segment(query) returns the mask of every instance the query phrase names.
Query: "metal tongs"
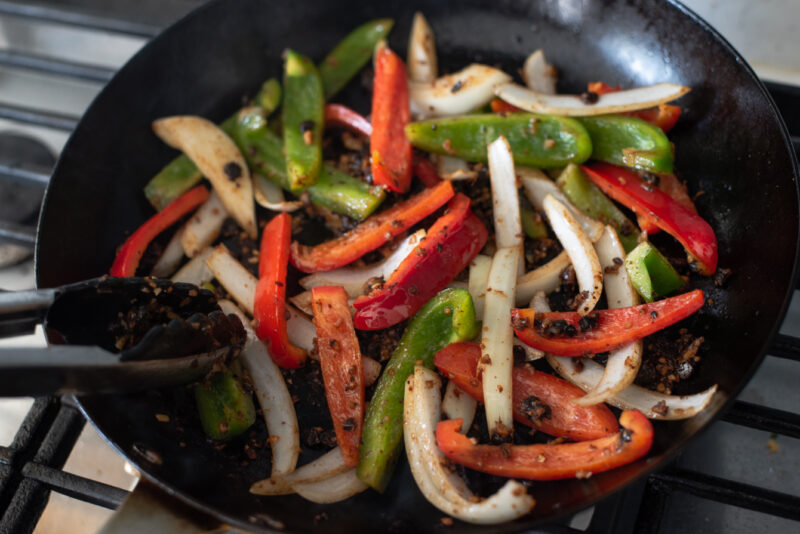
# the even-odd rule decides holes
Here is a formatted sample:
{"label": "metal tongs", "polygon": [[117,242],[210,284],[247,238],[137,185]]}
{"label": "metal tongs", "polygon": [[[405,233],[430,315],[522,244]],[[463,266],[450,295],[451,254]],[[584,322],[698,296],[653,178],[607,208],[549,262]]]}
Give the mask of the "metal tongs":
{"label": "metal tongs", "polygon": [[194,382],[206,375],[215,363],[221,363],[243,345],[246,335],[239,319],[221,312],[213,293],[193,285],[146,278],[117,278],[103,277],[57,288],[15,292],[0,292],[0,338],[32,332],[38,323],[42,323],[50,344],[47,348],[0,347],[0,396],[33,396],[69,393],[83,394],[138,391]]}

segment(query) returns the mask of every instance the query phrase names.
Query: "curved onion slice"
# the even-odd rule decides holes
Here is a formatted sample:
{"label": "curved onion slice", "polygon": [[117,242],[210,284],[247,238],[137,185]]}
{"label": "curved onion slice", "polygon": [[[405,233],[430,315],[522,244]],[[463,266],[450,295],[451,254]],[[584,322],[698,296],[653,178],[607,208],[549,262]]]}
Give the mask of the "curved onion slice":
{"label": "curved onion slice", "polygon": [[462,159],[450,156],[442,155],[433,155],[432,158],[435,162],[437,169],[438,175],[443,179],[454,181],[455,180],[463,180],[478,178],[478,172],[471,169],[466,161]]}
{"label": "curved onion slice", "polygon": [[405,448],[413,476],[419,488],[428,501],[441,511],[466,522],[478,524],[495,524],[511,520],[526,514],[534,507],[535,501],[526,491],[523,485],[511,479],[496,493],[484,501],[475,497],[455,471],[449,468],[450,463],[438,448],[434,432],[440,413],[440,393],[441,383],[437,374],[418,365],[406,383],[403,420]]}
{"label": "curved onion slice", "polygon": [[462,419],[461,433],[467,433],[474,419],[477,406],[477,402],[470,396],[458,387],[453,381],[449,381],[446,387],[444,396],[441,407],[442,411],[448,419]]}
{"label": "curved onion slice", "polygon": [[434,35],[432,30],[424,16],[421,12],[416,12],[409,38],[407,57],[407,67],[409,80],[413,82],[434,82],[437,76],[438,66]]}
{"label": "curved onion slice", "polygon": [[223,205],[249,236],[255,239],[258,235],[253,198],[253,189],[248,166],[236,145],[217,125],[201,117],[193,116],[175,116],[156,120],[152,123],[152,127],[157,136],[169,145],[184,152],[195,164],[204,176],[208,178],[219,195]]}
{"label": "curved onion slice", "polygon": [[470,264],[468,284],[468,289],[472,297],[475,310],[475,314],[476,320],[482,320],[487,282],[492,262],[492,258],[484,255],[477,254]]}
{"label": "curved onion slice", "polygon": [[181,238],[185,227],[180,227],[172,237],[154,266],[151,272],[152,276],[160,278],[166,278],[175,273],[184,257],[184,250],[181,242]]}
{"label": "curved onion slice", "polygon": [[299,284],[306,290],[310,290],[317,286],[334,285],[342,286],[350,298],[355,298],[363,294],[368,281],[373,278],[387,279],[426,236],[426,231],[421,229],[403,240],[390,256],[378,263],[362,268],[345,267],[325,272],[314,273],[299,280]]}
{"label": "curved onion slice", "polygon": [[206,265],[220,283],[239,305],[245,311],[251,316],[253,315],[255,293],[258,280],[243,266],[236,260],[224,244],[219,244],[214,248],[206,261]]}
{"label": "curved onion slice", "polygon": [[603,284],[603,272],[598,258],[591,241],[564,204],[555,199],[551,194],[544,198],[544,209],[553,230],[567,253],[574,268],[580,294],[586,296],[578,306],[577,313],[583,316],[592,311],[601,295]]}
{"label": "curved onion slice", "polygon": [[228,300],[223,300],[218,303],[224,313],[236,315],[241,321],[247,334],[247,340],[239,357],[249,374],[265,420],[270,439],[269,441],[272,453],[271,477],[285,475],[294,471],[300,450],[298,424],[293,402],[281,372],[270,356],[265,345],[257,337],[248,320],[237,306]]}
{"label": "curved onion slice", "polygon": [[339,502],[355,495],[365,490],[368,486],[361,481],[356,475],[356,470],[353,468],[344,472],[317,482],[302,483],[295,483],[293,487],[297,494],[310,501],[321,504],[326,504]]}
{"label": "curved onion slice", "polygon": [[534,91],[513,83],[505,83],[496,87],[496,95],[503,100],[517,107],[527,111],[539,113],[566,116],[587,116],[641,110],[674,100],[690,91],[688,87],[670,83],[662,83],[600,95],[597,101],[592,104],[585,103],[579,95],[552,95]]}
{"label": "curved onion slice", "polygon": [[481,340],[481,358],[479,367],[482,372],[482,379],[486,417],[490,435],[497,433],[504,436],[513,431],[512,389],[513,345],[514,335],[510,320],[510,311],[515,302],[516,276],[521,248],[515,246],[498,249],[494,256],[487,283]]}
{"label": "curved onion slice", "polygon": [[184,252],[190,258],[195,257],[199,252],[212,244],[218,237],[224,222],[229,215],[215,189],[208,199],[185,224],[181,240]]}
{"label": "curved onion slice", "polygon": [[[704,409],[711,401],[717,389],[717,384],[698,394],[681,396],[665,395],[633,384],[606,400],[610,404],[623,410],[637,409],[643,413],[649,418],[660,420],[676,420],[692,417]],[[602,378],[604,370],[603,366],[589,359],[562,357],[547,355],[548,362],[561,376],[582,389],[586,391],[592,390]]]}
{"label": "curved onion slice", "polygon": [[[622,263],[625,258],[625,252],[615,230],[611,226],[606,226],[604,233],[595,246],[603,271],[603,282],[609,308],[621,308],[634,306],[640,303],[638,296],[630,282],[627,271]],[[630,344],[610,352],[604,370],[603,376],[593,389],[584,396],[572,401],[577,404],[586,406],[603,402],[632,384],[640,368],[642,359],[642,341],[638,340]]]}
{"label": "curved onion slice", "polygon": [[500,70],[481,64],[471,64],[462,70],[439,78],[432,83],[410,82],[409,87],[411,110],[415,116],[423,117],[450,116],[463,114],[479,108],[486,104],[493,98],[496,86],[510,81],[511,77]]}
{"label": "curved onion slice", "polygon": [[337,446],[315,460],[306,464],[287,474],[280,476],[276,476],[256,482],[250,488],[250,493],[261,495],[282,495],[294,493],[293,484],[304,484],[318,482],[344,472],[349,469],[345,464],[339,448]]}
{"label": "curved onion slice", "polygon": [[498,248],[504,248],[522,246],[523,236],[520,216],[518,192],[513,157],[510,147],[506,139],[502,135],[487,146],[487,151],[493,207],[495,235],[495,241]]}
{"label": "curved onion slice", "polygon": [[176,282],[191,283],[199,286],[205,282],[211,281],[214,277],[206,262],[212,253],[212,249],[208,247],[198,254],[182,267],[172,276],[171,281]]}
{"label": "curved onion slice", "polygon": [[530,90],[537,92],[547,94],[556,94],[557,70],[547,62],[543,51],[539,48],[529,56],[526,60],[521,71],[521,76]]}
{"label": "curved onion slice", "polygon": [[526,196],[536,210],[543,211],[544,198],[549,194],[567,207],[593,242],[597,241],[601,236],[604,230],[603,224],[585,215],[569,201],[559,187],[540,170],[520,166],[516,171],[522,182]]}
{"label": "curved onion slice", "polygon": [[537,291],[542,291],[548,293],[557,289],[560,284],[560,273],[571,264],[570,259],[565,250],[546,264],[531,271],[518,278],[515,299],[517,305],[523,306],[527,304]]}
{"label": "curved onion slice", "polygon": [[299,201],[286,201],[283,190],[279,187],[271,182],[263,175],[255,174],[253,177],[253,187],[255,200],[259,205],[272,211],[287,212],[291,212],[295,211],[303,206],[303,202]]}

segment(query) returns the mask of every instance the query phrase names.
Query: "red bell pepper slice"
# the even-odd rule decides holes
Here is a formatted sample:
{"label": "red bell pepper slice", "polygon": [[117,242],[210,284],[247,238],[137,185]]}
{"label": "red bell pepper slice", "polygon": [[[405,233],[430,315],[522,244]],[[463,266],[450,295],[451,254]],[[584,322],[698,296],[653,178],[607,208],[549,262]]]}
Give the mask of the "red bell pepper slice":
{"label": "red bell pepper slice", "polygon": [[[514,367],[512,374],[513,384],[513,408],[515,420],[552,436],[562,437],[575,441],[582,441],[600,438],[618,431],[617,419],[604,403],[584,407],[571,401],[585,395],[583,390],[558,377],[539,371],[528,365]],[[481,351],[480,344],[468,342],[450,344],[435,355],[434,363],[441,373],[478,402],[483,402],[483,391],[478,367]],[[531,413],[538,408],[546,411],[541,416]]]}
{"label": "red bell pepper slice", "polygon": [[259,338],[267,343],[271,357],[276,364],[284,368],[298,368],[303,366],[307,357],[306,351],[292,344],[288,339],[286,313],[285,290],[291,234],[291,216],[287,213],[281,213],[272,219],[264,229],[260,246],[259,267],[259,279],[256,289],[254,304],[254,317],[257,322],[256,333]]}
{"label": "red bell pepper slice", "polygon": [[[682,205],[691,211],[696,214],[697,211],[693,201],[689,195],[686,186],[681,182],[677,178],[674,174],[660,174],[658,188]],[[653,218],[645,214],[636,214],[640,228],[650,236],[660,231],[660,229]]]}
{"label": "red bell pepper slice", "polygon": [[175,199],[162,210],[154,215],[143,224],[132,234],[126,240],[118,250],[109,274],[116,277],[128,277],[135,276],[140,260],[151,241],[159,234],[196,208],[208,200],[210,194],[206,186],[200,185],[188,191]]}
{"label": "red bell pepper slice", "polygon": [[[659,104],[658,106],[636,111],[623,113],[627,115],[636,117],[656,126],[660,128],[666,133],[672,129],[680,117],[682,110],[680,106],[665,104]],[[593,92],[599,95],[620,91],[620,86],[612,87],[602,82],[590,82],[588,85],[588,91]]]}
{"label": "red bell pepper slice", "polygon": [[[581,317],[575,312],[552,312],[535,314],[533,309],[511,309],[512,325],[518,338],[528,345],[545,352],[562,356],[581,356],[609,351],[651,334],[684,319],[698,310],[704,304],[704,293],[698,289],[686,293],[658,301],[630,307],[594,311],[586,316],[597,323],[585,331],[580,326]],[[550,336],[544,330],[550,328],[555,322],[564,333]],[[566,332],[569,324],[573,329],[571,337]]]}
{"label": "red bell pepper slice", "polygon": [[338,444],[347,467],[355,467],[358,463],[365,408],[365,385],[361,354],[357,337],[353,325],[346,292],[341,286],[320,286],[312,289],[312,305],[317,336],[316,344],[319,355],[325,389],[325,393]]}
{"label": "red bell pepper slice", "polygon": [[716,236],[710,225],[698,215],[676,201],[662,191],[651,186],[645,182],[635,173],[628,169],[604,163],[596,163],[582,167],[585,173],[604,192],[636,213],[644,213],[650,216],[659,227],[677,239],[698,262],[698,271],[709,276],[715,272],[718,260],[718,250]]}
{"label": "red bell pepper slice", "polygon": [[498,98],[494,98],[490,103],[491,110],[495,113],[511,113],[524,111],[522,109],[515,106]]}
{"label": "red bell pepper slice", "polygon": [[405,126],[410,123],[409,95],[405,65],[401,59],[387,47],[382,47],[376,52],[372,107],[372,134],[370,139],[371,163],[374,183],[400,193],[407,192],[410,186],[413,152],[412,147],[405,133]]}
{"label": "red bell pepper slice", "polygon": [[414,175],[418,177],[425,187],[433,187],[442,181],[434,164],[429,160],[427,158],[415,156],[413,160],[413,164],[412,171]]}
{"label": "red bell pepper slice", "polygon": [[377,330],[387,328],[409,318],[437,293],[443,289],[465,268],[484,246],[488,238],[488,232],[480,220],[471,213],[469,198],[459,193],[453,198],[444,214],[430,228],[425,239],[406,257],[381,288],[356,299],[353,305],[357,310],[353,320],[356,328],[363,330]]}
{"label": "red bell pepper slice", "polygon": [[355,111],[348,107],[340,104],[327,104],[325,107],[325,121],[326,125],[333,125],[344,128],[366,137],[370,137],[373,131],[372,124],[364,117]]}
{"label": "red bell pepper slice", "polygon": [[482,472],[498,476],[538,480],[551,480],[585,477],[630,463],[646,455],[653,443],[653,426],[640,411],[623,411],[620,417],[621,430],[614,434],[593,440],[574,443],[518,445],[496,445],[474,444],[466,435],[459,433],[461,419],[440,421],[436,429],[437,442],[444,455],[454,463]]}
{"label": "red bell pepper slice", "polygon": [[451,182],[443,181],[434,187],[426,189],[380,213],[371,216],[355,228],[332,240],[313,247],[305,246],[293,241],[291,245],[291,261],[300,270],[307,273],[332,270],[350,263],[387,242],[432,213],[442,206],[453,197],[454,191]]}

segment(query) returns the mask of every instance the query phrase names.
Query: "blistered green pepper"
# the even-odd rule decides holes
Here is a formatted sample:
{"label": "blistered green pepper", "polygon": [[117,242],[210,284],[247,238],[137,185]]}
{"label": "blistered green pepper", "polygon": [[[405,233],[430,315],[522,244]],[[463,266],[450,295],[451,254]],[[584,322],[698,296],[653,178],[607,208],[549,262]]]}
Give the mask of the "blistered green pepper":
{"label": "blistered green pepper", "polygon": [[523,231],[528,238],[535,239],[541,239],[548,236],[547,228],[546,225],[539,214],[527,207],[521,206],[520,209],[520,215]]}
{"label": "blistered green pepper", "polygon": [[401,451],[403,435],[403,402],[405,382],[413,371],[416,362],[420,362],[428,368],[432,368],[434,355],[444,347],[452,343],[472,339],[479,334],[479,326],[475,319],[474,306],[469,292],[463,289],[445,289],[428,302],[412,319],[380,378],[374,395],[369,405],[364,424],[357,475],[362,481],[380,492],[386,488]]}
{"label": "blistered green pepper", "polygon": [[638,118],[620,115],[602,115],[578,118],[590,134],[593,148],[591,158],[614,164],[641,169],[657,173],[673,173],[673,153],[670,141],[661,129]]}
{"label": "blistered green pepper", "polygon": [[259,106],[268,115],[275,111],[279,105],[281,100],[282,91],[280,82],[274,78],[269,78],[262,86],[254,102],[256,106]]}
{"label": "blistered green pepper", "polygon": [[494,114],[467,115],[461,117],[432,119],[411,123],[406,128],[406,133],[413,146],[434,153],[448,155],[475,162],[487,162],[487,145],[502,135],[507,139],[516,164],[541,168],[561,167],[569,163],[581,163],[590,157],[592,150],[591,138],[585,128],[576,119],[527,113],[513,113],[506,116]]}
{"label": "blistered green pepper", "polygon": [[639,295],[647,302],[651,302],[660,297],[665,297],[683,286],[683,280],[665,257],[654,247],[648,242],[642,242],[625,258],[625,266],[632,284]]}
{"label": "blistered green pepper", "polygon": [[589,217],[614,227],[626,252],[630,252],[637,246],[639,234],[636,227],[620,209],[595,185],[586,177],[577,165],[568,165],[558,178],[557,183],[571,202],[583,213]]}
{"label": "blistered green pepper", "polygon": [[195,398],[202,426],[206,434],[213,439],[222,440],[234,437],[244,432],[255,422],[256,412],[251,394],[244,389],[241,382],[242,371],[240,362],[236,361],[231,364],[227,370],[215,373],[203,382],[195,385]]}
{"label": "blistered green pepper", "polygon": [[377,19],[363,24],[351,32],[341,41],[335,47],[318,66],[319,73],[324,87],[325,97],[329,98],[345,86],[350,79],[360,71],[372,56],[375,45],[389,34],[394,22],[392,19]]}
{"label": "blistered green pepper", "polygon": [[299,191],[315,184],[322,164],[322,151],[321,146],[324,122],[324,96],[322,82],[316,68],[310,59],[289,49],[286,53],[283,85],[284,97],[282,112],[282,126],[288,183],[291,191]]}

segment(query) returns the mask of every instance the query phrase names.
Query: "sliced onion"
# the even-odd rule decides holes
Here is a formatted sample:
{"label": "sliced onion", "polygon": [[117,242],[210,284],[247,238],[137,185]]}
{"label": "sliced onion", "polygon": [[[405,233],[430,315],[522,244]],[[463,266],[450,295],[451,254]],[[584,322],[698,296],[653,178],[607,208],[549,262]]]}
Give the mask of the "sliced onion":
{"label": "sliced onion", "polygon": [[379,378],[382,371],[382,365],[374,359],[370,357],[362,355],[362,365],[364,374],[365,386],[369,387]]}
{"label": "sliced onion", "polygon": [[286,201],[283,190],[279,187],[271,182],[265,176],[258,174],[253,174],[253,181],[254,198],[259,205],[272,211],[287,212],[291,212],[295,211],[303,206],[303,202],[299,201]]}
{"label": "sliced onion", "polygon": [[478,173],[470,168],[468,162],[462,159],[445,155],[433,155],[432,158],[436,165],[438,174],[442,179],[454,181],[455,180],[465,180],[477,178]]}
{"label": "sliced onion", "polygon": [[557,71],[553,66],[547,63],[544,53],[540,48],[529,56],[526,60],[521,71],[521,75],[529,89],[536,92],[553,95],[556,94]]}
{"label": "sliced onion", "polygon": [[516,292],[516,304],[520,306],[526,306],[537,291],[542,291],[548,293],[559,288],[561,281],[560,276],[561,272],[571,264],[570,259],[565,250],[546,264],[531,271],[518,278]]}
{"label": "sliced onion", "polygon": [[488,278],[491,267],[492,261],[491,257],[479,254],[474,257],[470,265],[468,285],[468,289],[472,297],[475,310],[476,320],[482,320],[484,307],[485,296]]}
{"label": "sliced onion", "polygon": [[215,190],[209,198],[194,214],[185,224],[181,242],[186,255],[191,258],[195,256],[202,250],[211,245],[218,237],[224,222],[229,214],[223,205],[218,194]]}
{"label": "sliced onion", "polygon": [[[190,283],[199,286],[206,282],[210,281],[215,277],[206,264],[206,262],[212,253],[212,250],[209,246],[193,258],[182,267],[172,276],[171,281],[176,282]],[[181,251],[183,254],[183,249],[181,245]]]}
{"label": "sliced onion", "polygon": [[316,328],[312,321],[306,316],[288,304],[286,307],[288,313],[287,326],[287,334],[291,343],[306,350],[312,354],[316,354],[314,343],[316,336]]}
{"label": "sliced onion", "polygon": [[527,197],[536,210],[543,211],[544,198],[549,194],[566,206],[593,242],[598,241],[604,230],[603,224],[585,215],[570,202],[559,187],[540,170],[523,167],[519,167],[516,172],[520,177]]}
{"label": "sliced onion", "polygon": [[549,305],[546,295],[543,291],[537,291],[534,296],[531,300],[530,307],[532,307],[536,313],[548,313],[552,311]]}
{"label": "sliced onion", "polygon": [[205,263],[214,276],[244,311],[253,316],[255,291],[258,281],[249,271],[236,260],[224,244],[219,244],[212,251]]}
{"label": "sliced onion", "polygon": [[378,278],[386,280],[425,237],[426,231],[421,229],[403,240],[390,256],[378,263],[362,268],[345,267],[325,272],[315,273],[300,279],[299,283],[305,289],[310,290],[315,287],[329,285],[341,285],[352,299],[364,294],[369,279]]}
{"label": "sliced onion", "polygon": [[321,481],[344,472],[348,470],[340,451],[339,447],[336,447],[315,460],[306,464],[287,474],[280,476],[276,476],[256,482],[250,488],[250,493],[261,495],[282,495],[294,493],[293,484],[305,484]]}
{"label": "sliced onion", "polygon": [[513,431],[512,392],[513,342],[514,335],[511,325],[510,311],[515,302],[516,277],[521,249],[516,246],[498,249],[494,256],[488,279],[485,300],[481,343],[482,353],[479,368],[482,373],[483,388],[486,417],[490,435],[495,434],[505,435]]}
{"label": "sliced onion", "polygon": [[291,396],[280,370],[273,361],[265,345],[257,337],[248,320],[237,306],[228,300],[223,300],[218,303],[225,314],[235,314],[241,321],[247,334],[247,341],[240,355],[241,360],[249,374],[266,423],[272,455],[271,478],[286,475],[294,471],[300,450],[298,421]]}
{"label": "sliced onion", "polygon": [[[666,395],[633,384],[605,401],[622,410],[638,410],[645,414],[648,418],[660,420],[677,420],[692,417],[708,406],[717,390],[717,384],[700,393],[682,396]],[[547,355],[548,364],[563,377],[583,390],[588,391],[592,390],[602,378],[604,371],[603,366],[589,359],[562,357]]]}
{"label": "sliced onion", "polygon": [[448,419],[463,419],[461,430],[462,433],[467,433],[474,419],[478,402],[458,387],[453,381],[449,381],[446,387],[444,398],[441,407],[442,411]]}
{"label": "sliced onion", "polygon": [[544,198],[544,209],[552,228],[568,255],[575,271],[579,292],[587,297],[578,306],[577,313],[583,316],[592,311],[601,295],[603,286],[603,272],[596,252],[589,238],[564,204],[555,199],[551,194]]}
{"label": "sliced onion", "polygon": [[540,359],[545,356],[545,353],[542,351],[529,346],[517,338],[515,337],[513,340],[513,344],[515,347],[517,346],[523,349],[525,353],[525,361],[534,361]]}
{"label": "sliced onion", "polygon": [[511,479],[497,492],[487,499],[483,500],[474,496],[437,446],[435,428],[439,420],[441,382],[436,373],[418,365],[407,381],[404,399],[404,415],[403,419],[405,448],[413,476],[419,488],[428,501],[441,511],[466,522],[477,524],[495,524],[515,519],[529,513],[535,504],[534,499],[528,495],[523,485]]}
{"label": "sliced onion", "polygon": [[183,226],[175,232],[161,255],[151,271],[151,275],[158,278],[166,278],[172,275],[178,268],[184,257],[184,250],[180,240],[184,230]]}
{"label": "sliced onion", "polygon": [[411,110],[415,116],[423,117],[460,115],[482,107],[493,98],[496,86],[510,81],[511,77],[502,71],[486,65],[472,64],[458,72],[441,77],[432,83],[410,82],[409,87]]}
{"label": "sliced onion", "polygon": [[501,136],[487,146],[487,151],[493,206],[495,237],[495,241],[498,248],[518,247],[522,245],[523,237],[520,215],[518,191],[513,156],[509,145],[505,137]]}
{"label": "sliced onion", "polygon": [[[638,295],[631,284],[626,270],[623,264],[614,262],[614,260],[625,262],[625,251],[613,227],[606,226],[604,233],[595,246],[603,271],[603,282],[609,308],[621,308],[639,305]],[[610,352],[604,370],[603,378],[585,396],[572,401],[580,405],[589,405],[606,402],[608,398],[622,391],[634,381],[641,365],[642,357],[642,340],[637,341]]]}
{"label": "sliced onion", "polygon": [[296,493],[308,500],[320,504],[328,504],[342,501],[355,495],[365,490],[368,486],[357,477],[355,467],[344,472],[317,482],[301,483],[295,483],[293,487]]}
{"label": "sliced onion", "polygon": [[534,91],[513,83],[505,83],[496,87],[496,95],[503,100],[517,107],[527,111],[546,114],[568,116],[587,116],[641,110],[674,100],[689,92],[690,88],[672,83],[662,83],[599,95],[598,100],[592,104],[585,103],[579,95],[552,95]]}
{"label": "sliced onion", "polygon": [[407,65],[409,80],[413,82],[434,82],[437,76],[438,66],[434,35],[432,30],[424,16],[421,12],[416,12],[414,18],[408,44]]}
{"label": "sliced onion", "polygon": [[165,143],[184,152],[195,164],[204,176],[210,180],[227,210],[251,238],[255,239],[258,235],[253,198],[253,189],[249,169],[240,151],[228,135],[212,122],[198,116],[175,116],[155,120],[152,125],[154,131]]}

